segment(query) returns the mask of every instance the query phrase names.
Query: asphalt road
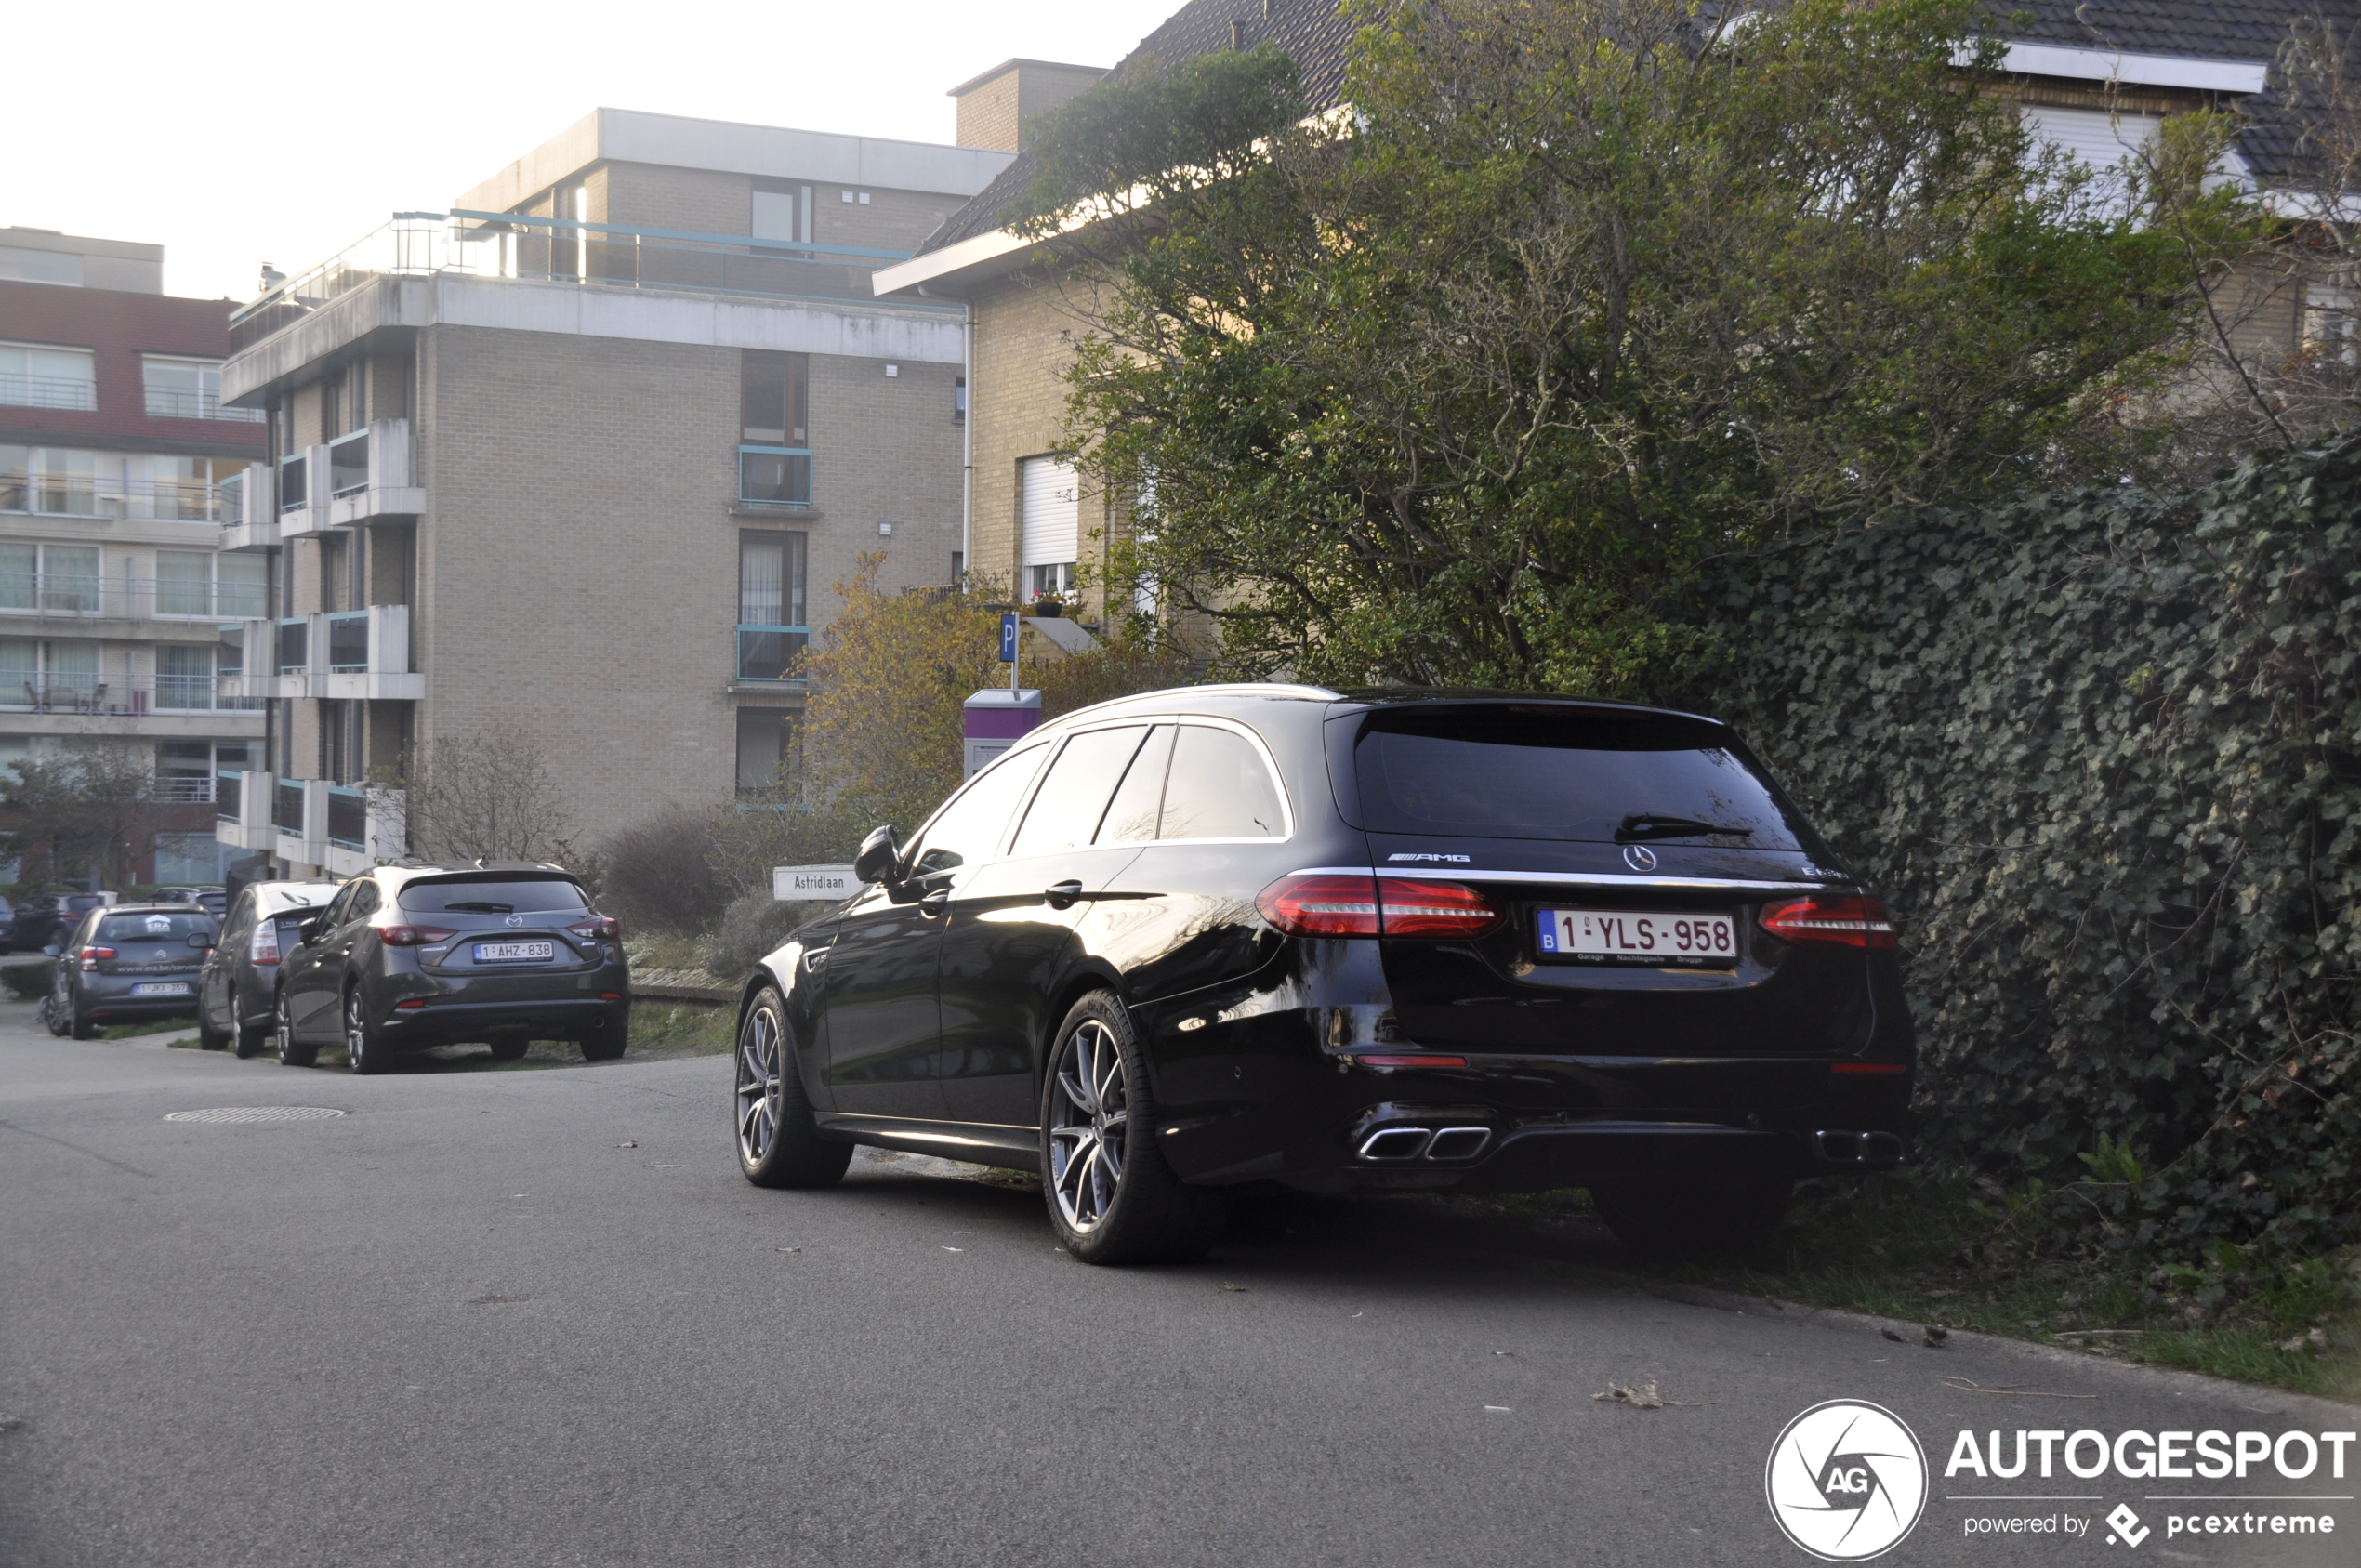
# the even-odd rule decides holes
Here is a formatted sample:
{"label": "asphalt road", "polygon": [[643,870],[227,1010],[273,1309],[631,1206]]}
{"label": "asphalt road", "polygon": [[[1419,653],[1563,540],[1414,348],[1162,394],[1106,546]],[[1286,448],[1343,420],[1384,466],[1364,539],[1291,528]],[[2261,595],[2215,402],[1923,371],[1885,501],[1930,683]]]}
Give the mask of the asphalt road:
{"label": "asphalt road", "polygon": [[[1470,1564],[1805,1563],[1765,1506],[1765,1456],[1792,1416],[1835,1397],[1877,1401],[1907,1421],[1930,1454],[1932,1500],[1888,1562],[2007,1564],[2085,1561],[2355,1563],[2361,1515],[2351,1502],[2307,1504],[2343,1527],[2331,1540],[2165,1536],[2151,1482],[1978,1483],[1941,1473],[1959,1428],[2323,1429],[2331,1406],[1972,1341],[1927,1351],[1860,1325],[1677,1303],[1605,1282],[1577,1265],[1616,1261],[1443,1221],[1411,1205],[1260,1204],[1203,1266],[1096,1271],[1055,1248],[1033,1192],[956,1178],[930,1161],[862,1159],[835,1192],[763,1192],[739,1179],[728,1146],[726,1057],[552,1071],[352,1076],[139,1044],[55,1041],[0,1003],[0,1562],[14,1565],[478,1564]],[[2095,1518],[2127,1499],[2154,1530],[2136,1549],[2109,1547],[2103,1520],[2079,1535],[1968,1536],[1969,1517]],[[257,1126],[168,1123],[170,1112],[240,1105],[333,1107],[342,1117]],[[2216,1496],[2354,1494],[2322,1471],[2310,1482],[2181,1486]],[[1609,1384],[1655,1378],[1670,1406],[1642,1410],[1590,1398]],[[2097,1501],[1952,1502],[1959,1494],[2097,1494]],[[1977,1396],[1945,1379],[2083,1398]]]}

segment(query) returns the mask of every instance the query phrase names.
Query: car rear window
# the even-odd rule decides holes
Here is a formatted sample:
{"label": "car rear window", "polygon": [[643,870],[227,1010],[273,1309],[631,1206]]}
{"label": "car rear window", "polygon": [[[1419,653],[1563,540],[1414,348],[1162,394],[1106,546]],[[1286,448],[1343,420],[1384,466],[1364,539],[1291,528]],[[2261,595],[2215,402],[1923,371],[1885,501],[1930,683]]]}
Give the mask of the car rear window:
{"label": "car rear window", "polygon": [[99,922],[93,940],[99,942],[127,942],[146,941],[184,942],[190,935],[211,935],[216,928],[210,916],[200,909],[187,912],[162,912],[128,913],[105,916]]}
{"label": "car rear window", "polygon": [[1808,832],[1748,755],[1723,726],[1677,716],[1508,704],[1406,709],[1373,714],[1365,720],[1353,752],[1364,828],[1387,833],[1614,842],[1669,841],[1796,850]]}
{"label": "car rear window", "polygon": [[577,911],[588,907],[581,889],[570,880],[554,879],[470,880],[412,882],[403,885],[397,899],[399,908],[411,913],[496,914]]}

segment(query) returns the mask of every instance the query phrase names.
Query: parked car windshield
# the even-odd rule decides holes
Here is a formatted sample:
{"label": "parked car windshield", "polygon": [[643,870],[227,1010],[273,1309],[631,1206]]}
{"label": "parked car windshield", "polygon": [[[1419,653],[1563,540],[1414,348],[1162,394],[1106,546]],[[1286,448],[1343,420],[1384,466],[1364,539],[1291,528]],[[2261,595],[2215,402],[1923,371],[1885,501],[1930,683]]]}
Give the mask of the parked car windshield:
{"label": "parked car windshield", "polygon": [[213,918],[200,908],[182,911],[152,911],[110,915],[100,919],[92,940],[101,942],[127,942],[147,941],[183,942],[191,935],[211,935],[215,929]]}
{"label": "parked car windshield", "polygon": [[1682,840],[1795,850],[1807,832],[1730,733],[1720,725],[1678,716],[1511,703],[1384,710],[1365,719],[1353,754],[1365,828],[1388,833],[1593,841]]}
{"label": "parked car windshield", "polygon": [[562,877],[507,880],[467,880],[412,882],[404,885],[396,899],[399,908],[415,914],[448,913],[501,915],[512,913],[572,912],[587,909],[582,889]]}

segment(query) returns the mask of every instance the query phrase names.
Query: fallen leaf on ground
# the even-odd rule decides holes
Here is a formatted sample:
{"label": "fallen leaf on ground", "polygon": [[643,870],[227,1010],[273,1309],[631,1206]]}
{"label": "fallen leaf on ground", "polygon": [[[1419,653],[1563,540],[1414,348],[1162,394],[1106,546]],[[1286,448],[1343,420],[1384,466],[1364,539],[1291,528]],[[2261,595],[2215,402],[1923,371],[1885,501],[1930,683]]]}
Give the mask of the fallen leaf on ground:
{"label": "fallen leaf on ground", "polygon": [[1928,1348],[1942,1348],[1947,1339],[1947,1329],[1941,1325],[1930,1324],[1924,1326],[1923,1344]]}
{"label": "fallen leaf on ground", "polygon": [[1223,1289],[1228,1292],[1246,1293],[1247,1287],[1233,1283],[1224,1281]]}
{"label": "fallen leaf on ground", "polygon": [[625,1140],[617,1145],[617,1147],[628,1149],[638,1147],[636,1140]]}
{"label": "fallen leaf on ground", "polygon": [[1592,1395],[1593,1401],[1608,1401],[1624,1403],[1635,1408],[1645,1409],[1664,1408],[1667,1403],[1660,1395],[1655,1381],[1629,1386],[1611,1386],[1605,1390]]}
{"label": "fallen leaf on ground", "polygon": [[943,1249],[949,1252],[959,1253],[963,1252],[967,1249],[960,1247],[944,1245]]}
{"label": "fallen leaf on ground", "polygon": [[1881,1328],[1880,1332],[1883,1337],[1893,1342],[1900,1343],[1905,1342],[1905,1337],[1892,1328]]}
{"label": "fallen leaf on ground", "polygon": [[793,1253],[801,1251],[800,1246],[780,1246],[776,1250],[782,1253]]}

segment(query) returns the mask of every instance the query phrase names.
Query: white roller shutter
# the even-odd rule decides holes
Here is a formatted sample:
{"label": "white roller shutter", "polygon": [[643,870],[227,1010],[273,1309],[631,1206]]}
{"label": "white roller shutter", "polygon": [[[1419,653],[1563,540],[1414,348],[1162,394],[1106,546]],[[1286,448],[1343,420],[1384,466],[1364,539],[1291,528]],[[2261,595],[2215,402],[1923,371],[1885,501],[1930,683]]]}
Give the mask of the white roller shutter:
{"label": "white roller shutter", "polygon": [[2103,110],[2023,105],[2020,111],[2025,129],[2036,142],[2052,142],[2095,171],[2108,171],[2155,138],[2160,120],[2157,116],[2140,113],[2111,114]]}
{"label": "white roller shutter", "polygon": [[1072,465],[1049,456],[1024,458],[1021,463],[1022,533],[1022,564],[1029,567],[1078,561],[1079,529],[1076,476]]}

